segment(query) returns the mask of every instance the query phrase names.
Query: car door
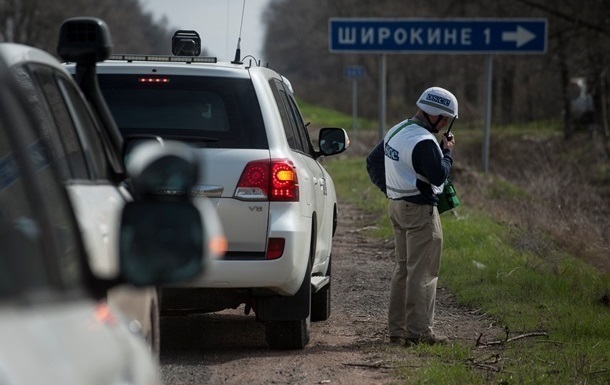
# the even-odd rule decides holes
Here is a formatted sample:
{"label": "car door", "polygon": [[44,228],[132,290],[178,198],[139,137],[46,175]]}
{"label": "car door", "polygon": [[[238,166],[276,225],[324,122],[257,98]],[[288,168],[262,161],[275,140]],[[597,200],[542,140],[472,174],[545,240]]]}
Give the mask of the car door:
{"label": "car door", "polygon": [[19,82],[26,88],[27,96],[35,111],[48,147],[60,169],[61,177],[65,184],[75,211],[83,235],[93,271],[102,276],[111,277],[115,275],[117,270],[117,249],[119,216],[124,205],[131,197],[127,190],[113,183],[104,150],[89,108],[84,102],[80,94],[66,74],[54,68],[40,64],[29,63],[12,70],[24,81]]}
{"label": "car door", "polygon": [[[301,164],[305,164],[309,178],[309,182],[312,186],[307,190],[312,194],[308,198],[313,210],[316,214],[316,222],[318,239],[324,238],[324,232],[328,227],[328,221],[332,219],[327,212],[328,198],[327,182],[325,172],[315,158],[314,150],[299,110],[292,94],[282,81],[276,80],[274,84],[276,88],[274,93],[280,108],[280,112],[283,116],[284,128],[289,145],[299,159]],[[323,242],[316,241],[316,258],[327,256],[330,254]]]}

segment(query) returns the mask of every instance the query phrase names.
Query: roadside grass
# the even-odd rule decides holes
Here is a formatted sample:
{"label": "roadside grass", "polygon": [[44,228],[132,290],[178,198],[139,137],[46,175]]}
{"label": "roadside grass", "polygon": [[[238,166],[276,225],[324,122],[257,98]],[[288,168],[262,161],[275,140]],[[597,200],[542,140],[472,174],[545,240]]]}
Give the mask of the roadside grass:
{"label": "roadside grass", "polygon": [[[513,384],[610,384],[610,308],[601,301],[610,294],[610,276],[601,273],[553,244],[553,239],[544,239],[544,232],[536,233],[534,244],[548,247],[533,247],[528,243],[529,229],[493,217],[484,209],[484,205],[470,205],[464,203],[451,213],[443,214],[444,246],[440,284],[449,288],[463,305],[482,310],[507,331],[501,335],[484,335],[485,331],[481,331],[479,346],[467,341],[447,346],[417,346],[408,350],[424,360],[425,364],[413,367],[405,363],[397,372],[397,377],[407,384],[486,384],[490,383]],[[379,216],[371,234],[384,239],[392,238],[386,214],[387,200],[370,182],[366,173],[364,158],[344,156],[325,161],[325,166],[333,177],[338,195]],[[502,179],[487,192],[495,199],[512,200],[528,195],[524,189]]]}

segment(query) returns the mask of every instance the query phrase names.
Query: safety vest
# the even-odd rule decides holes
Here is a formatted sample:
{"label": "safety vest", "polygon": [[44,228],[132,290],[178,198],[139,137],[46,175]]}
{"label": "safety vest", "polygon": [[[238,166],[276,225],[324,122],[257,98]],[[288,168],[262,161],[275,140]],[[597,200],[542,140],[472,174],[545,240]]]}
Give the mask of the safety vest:
{"label": "safety vest", "polygon": [[431,184],[426,177],[415,172],[412,160],[413,150],[418,143],[423,140],[433,140],[442,156],[442,152],[434,135],[413,121],[408,119],[391,128],[386,135],[384,141],[386,184],[387,196],[392,199],[399,199],[410,196],[415,196],[421,194],[417,187],[417,179],[431,185],[432,189],[435,194],[442,192],[443,186],[436,186]]}

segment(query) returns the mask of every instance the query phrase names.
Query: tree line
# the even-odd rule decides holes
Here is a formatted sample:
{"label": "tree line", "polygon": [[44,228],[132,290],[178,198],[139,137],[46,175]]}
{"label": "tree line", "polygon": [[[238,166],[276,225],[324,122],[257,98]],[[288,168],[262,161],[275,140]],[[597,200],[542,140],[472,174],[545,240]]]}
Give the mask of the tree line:
{"label": "tree line", "polygon": [[101,18],[107,23],[110,29],[114,46],[113,52],[121,53],[171,54],[171,36],[174,31],[169,31],[166,18],[156,20],[151,13],[145,12],[139,0],[102,0],[98,1],[82,0],[0,0],[0,42],[14,42],[38,47],[52,54],[56,54],[60,23],[67,18],[81,16],[92,16]]}
{"label": "tree line", "polygon": [[[379,54],[338,54],[329,52],[329,17],[427,18],[546,18],[548,22],[548,41],[546,54],[498,54],[493,56],[492,110],[493,122],[503,124],[558,120],[563,122],[567,138],[579,127],[595,130],[609,140],[610,56],[610,3],[606,0],[588,0],[585,4],[571,0],[508,0],[499,2],[483,0],[387,0],[374,2],[363,0],[272,0],[265,14],[267,32],[264,47],[265,61],[288,77],[304,99],[336,108],[349,113],[351,109],[351,82],[343,78],[343,68],[348,65],[362,65],[368,76],[358,82],[359,115],[372,119],[378,119],[379,67]],[[485,102],[485,57],[480,55],[409,54],[389,54],[386,59],[387,77],[387,124],[396,122],[413,113],[415,100],[427,86],[441,86],[453,91],[460,101],[460,117],[472,123],[482,119]],[[586,94],[584,99],[579,97],[581,93]]]}
{"label": "tree line", "polygon": [[[493,56],[492,113],[494,123],[503,124],[556,120],[562,121],[566,138],[581,127],[601,135],[600,140],[610,143],[610,4],[607,0],[589,0],[585,3],[568,0],[509,0],[498,2],[478,0],[386,0],[373,2],[364,0],[271,0],[264,18],[267,28],[263,49],[265,62],[289,78],[302,98],[350,113],[351,109],[351,82],[343,78],[343,68],[348,65],[362,65],[368,75],[358,82],[359,99],[358,114],[373,120],[378,119],[379,71],[380,65],[379,54],[337,54],[329,52],[328,22],[331,17],[427,18],[546,18],[548,22],[548,47],[545,55],[498,54]],[[139,0],[106,0],[93,2],[88,0],[0,0],[0,40],[37,46],[55,55],[59,25],[67,18],[77,16],[95,16],[104,19],[110,27],[116,53],[170,54],[171,32],[166,19],[156,19],[144,10]],[[391,124],[413,113],[414,101],[427,86],[436,85],[452,90],[460,100],[460,118],[473,124],[482,119],[485,100],[485,58],[481,55],[405,54],[387,55],[387,123]]]}

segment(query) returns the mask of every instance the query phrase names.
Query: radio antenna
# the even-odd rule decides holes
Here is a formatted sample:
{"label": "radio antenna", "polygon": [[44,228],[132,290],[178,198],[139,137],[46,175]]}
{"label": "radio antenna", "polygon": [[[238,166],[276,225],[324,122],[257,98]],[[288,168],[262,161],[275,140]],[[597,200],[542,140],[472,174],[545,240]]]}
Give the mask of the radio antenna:
{"label": "radio antenna", "polygon": [[233,64],[243,64],[241,60],[241,51],[240,46],[242,33],[243,23],[245,11],[245,4],[246,0],[243,0],[242,12],[241,19],[240,28],[235,56],[234,61],[230,62]]}

